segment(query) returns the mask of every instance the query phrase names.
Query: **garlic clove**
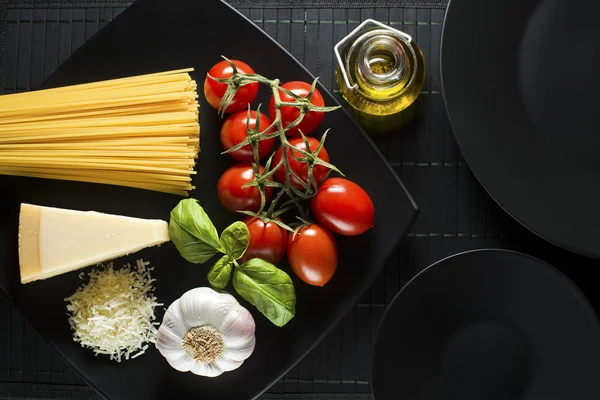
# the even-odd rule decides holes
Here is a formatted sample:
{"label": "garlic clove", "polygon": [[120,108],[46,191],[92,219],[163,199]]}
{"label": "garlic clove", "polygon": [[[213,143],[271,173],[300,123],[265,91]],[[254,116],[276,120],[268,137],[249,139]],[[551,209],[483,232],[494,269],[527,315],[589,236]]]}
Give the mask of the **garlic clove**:
{"label": "garlic clove", "polygon": [[185,293],[179,300],[179,311],[181,316],[181,320],[185,325],[186,331],[197,326],[208,325],[214,326],[234,307],[239,306],[239,303],[230,295],[223,293],[219,293],[209,288],[203,287],[193,289]]}
{"label": "garlic clove", "polygon": [[238,361],[243,361],[251,356],[254,350],[256,342],[255,337],[252,337],[252,339],[242,345],[238,346],[232,346],[225,343],[224,350],[222,355],[233,360]]}
{"label": "garlic clove", "polygon": [[183,322],[183,319],[179,310],[180,299],[178,299],[169,306],[163,318],[163,321],[159,330],[164,326],[176,335],[182,338],[186,334],[188,330]]}
{"label": "garlic clove", "polygon": [[241,307],[238,302],[234,297],[229,294],[222,292],[214,292],[214,303],[210,315],[210,324],[215,327],[220,331],[219,327],[224,318],[233,310],[237,309]]}
{"label": "garlic clove", "polygon": [[181,343],[183,338],[177,334],[169,327],[165,323],[159,327],[157,334],[157,346],[161,354],[173,352],[175,351],[180,352],[182,349]]}
{"label": "garlic clove", "polygon": [[197,375],[208,377],[215,377],[220,375],[224,372],[213,363],[209,363],[195,362],[193,366],[190,371]]}
{"label": "garlic clove", "polygon": [[165,353],[161,352],[161,353],[165,358],[170,365],[175,369],[181,372],[187,372],[193,369],[197,362],[189,357],[184,350],[180,351],[177,351]]}
{"label": "garlic clove", "polygon": [[250,312],[246,309],[240,306],[233,309],[222,319],[217,327],[219,330],[225,344],[237,347],[243,346],[254,338],[255,330],[255,322]]}
{"label": "garlic clove", "polygon": [[226,372],[234,370],[238,368],[243,364],[244,360],[234,360],[229,358],[224,355],[221,355],[213,362],[221,371]]}

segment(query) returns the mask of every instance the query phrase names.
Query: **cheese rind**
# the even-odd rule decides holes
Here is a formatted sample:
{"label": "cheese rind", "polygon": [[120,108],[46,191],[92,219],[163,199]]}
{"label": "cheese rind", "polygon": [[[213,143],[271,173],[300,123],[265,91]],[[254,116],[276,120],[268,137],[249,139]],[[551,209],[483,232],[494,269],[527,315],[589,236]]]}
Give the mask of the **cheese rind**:
{"label": "cheese rind", "polygon": [[167,222],[160,220],[151,220],[87,211],[88,212],[25,204],[21,204],[19,231],[19,249],[21,282],[25,283],[54,276],[133,253],[147,247],[154,246],[169,241]]}
{"label": "cheese rind", "polygon": [[33,274],[39,267],[39,252],[39,223],[41,211],[40,207],[33,206],[29,204],[21,204],[19,220],[19,237],[18,241],[19,257],[21,268],[21,280],[24,284],[24,268],[25,270],[25,280],[27,275]]}

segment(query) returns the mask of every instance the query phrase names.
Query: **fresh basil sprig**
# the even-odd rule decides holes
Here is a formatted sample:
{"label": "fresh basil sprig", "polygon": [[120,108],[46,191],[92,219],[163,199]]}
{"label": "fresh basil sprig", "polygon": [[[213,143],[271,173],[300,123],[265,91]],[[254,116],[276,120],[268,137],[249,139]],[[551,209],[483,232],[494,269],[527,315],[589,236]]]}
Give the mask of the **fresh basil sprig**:
{"label": "fresh basil sprig", "polygon": [[234,261],[229,255],[224,255],[212,266],[208,273],[207,277],[210,284],[214,289],[218,290],[222,290],[226,287],[229,282],[231,275],[232,270],[234,266]]}
{"label": "fresh basil sprig", "polygon": [[170,212],[169,232],[170,238],[184,258],[193,263],[201,264],[207,261],[219,252],[224,252],[216,229],[208,216],[196,200],[192,199],[184,199]]}
{"label": "fresh basil sprig", "polygon": [[236,291],[246,300],[252,304],[276,325],[282,327],[294,317],[296,300],[295,292],[292,280],[286,273],[267,261],[258,258],[254,258],[239,266],[235,269],[233,277],[233,285]]}
{"label": "fresh basil sprig", "polygon": [[241,258],[247,250],[250,236],[247,226],[242,221],[236,221],[224,230],[219,238],[216,229],[208,216],[198,202],[193,199],[184,199],[172,210],[169,231],[171,239],[183,257],[190,262],[200,264],[204,263],[218,253],[224,253],[210,269],[207,278],[213,289],[222,290],[228,285],[233,270],[233,285],[238,294],[253,305],[274,324],[281,327],[291,320],[295,314],[296,295],[292,280],[286,273],[267,261],[255,258],[240,265],[237,260]]}
{"label": "fresh basil sprig", "polygon": [[224,250],[223,252],[232,258],[236,260],[242,257],[246,251],[248,246],[250,237],[248,228],[247,228],[246,224],[240,221],[236,221],[223,231],[220,238],[220,243]]}

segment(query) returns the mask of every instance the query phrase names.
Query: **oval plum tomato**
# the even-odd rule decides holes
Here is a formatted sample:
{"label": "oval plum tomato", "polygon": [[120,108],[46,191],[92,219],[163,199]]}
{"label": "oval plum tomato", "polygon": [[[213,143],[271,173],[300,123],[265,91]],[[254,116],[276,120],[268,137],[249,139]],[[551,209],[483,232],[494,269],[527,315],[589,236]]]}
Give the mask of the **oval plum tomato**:
{"label": "oval plum tomato", "polygon": [[248,247],[245,253],[239,262],[243,263],[253,258],[260,258],[273,264],[278,264],[285,253],[288,239],[288,231],[272,221],[266,222],[259,218],[255,217],[247,217],[244,221],[248,228],[250,236]]}
{"label": "oval plum tomato", "polygon": [[344,178],[329,178],[321,184],[317,193],[311,200],[311,208],[318,222],[335,233],[342,235],[351,236],[360,234],[371,228],[374,223],[374,206],[368,194],[358,185]]}
{"label": "oval plum tomato", "polygon": [[[324,117],[324,113],[317,111],[311,111],[304,116],[300,124],[285,132],[289,136],[300,136],[300,131],[306,135],[312,133],[320,124]],[[310,91],[311,85],[305,82],[297,81],[291,81],[280,86],[288,90],[301,97],[306,97]],[[297,107],[291,106],[283,106],[281,109],[281,117],[283,126],[286,127],[296,120],[300,115],[300,111]],[[311,103],[317,106],[323,107],[325,103],[321,94],[316,88],[311,99]],[[269,108],[271,119],[275,119],[276,114],[276,110],[274,97],[271,97]],[[280,97],[282,102],[294,102],[295,100],[292,96],[280,91]]]}
{"label": "oval plum tomato", "polygon": [[[247,126],[251,129],[256,128],[257,115],[257,111],[251,110],[248,122],[248,111],[243,111],[230,115],[225,121],[222,126],[220,134],[221,143],[226,151],[245,140],[247,136]],[[247,162],[253,162],[254,158],[252,146],[249,144],[228,154],[238,161]],[[267,156],[273,148],[275,142],[275,138],[269,139],[258,141],[258,152],[261,159]],[[262,133],[272,124],[266,115],[260,113],[259,129]]]}
{"label": "oval plum tomato", "polygon": [[[218,181],[217,192],[219,199],[224,207],[231,211],[251,211],[256,212],[260,207],[261,198],[259,189],[255,187],[242,188],[241,186],[253,180],[254,174],[252,164],[248,163],[239,163],[226,170]],[[273,187],[266,187],[265,193],[268,201],[272,194]],[[259,166],[259,173],[264,173],[264,167]]]}
{"label": "oval plum tomato", "polygon": [[[291,154],[292,150],[287,147],[287,159],[291,169],[302,181],[300,181],[292,175],[289,182],[298,189],[304,189],[302,182],[308,182],[308,167],[307,163],[298,161],[293,158]],[[328,168],[321,165],[313,165],[313,175],[318,185],[322,182],[328,172]],[[293,146],[301,150],[306,150],[306,145],[302,138],[293,138],[288,141]],[[286,178],[286,170],[283,166],[276,170],[274,176],[277,181],[284,183]],[[311,137],[307,137],[310,150],[315,151],[319,145],[319,140]],[[281,146],[276,152],[273,159],[273,165],[278,165],[283,155]],[[329,156],[324,146],[319,153],[317,157],[326,162],[330,161]],[[299,158],[304,156],[299,152],[294,150],[294,155]]]}
{"label": "oval plum tomato", "polygon": [[[239,88],[232,101],[225,111],[226,113],[230,113],[247,110],[248,105],[252,103],[257,95],[259,88],[258,82],[253,82]],[[204,82],[204,94],[209,104],[215,109],[219,109],[221,100],[227,89],[227,84],[218,82],[212,79],[207,76]],[[214,78],[230,78],[233,74],[233,69],[225,59],[215,65],[209,70],[208,75]],[[239,73],[246,74],[254,74],[255,72],[249,65],[241,61],[236,60],[232,60]]]}
{"label": "oval plum tomato", "polygon": [[334,274],[337,266],[338,258],[338,252],[336,243],[332,234],[324,228],[316,224],[311,224],[300,229],[295,236],[289,233],[288,245],[287,249],[289,262],[293,270],[300,279],[309,284],[315,286],[324,286],[331,278]]}

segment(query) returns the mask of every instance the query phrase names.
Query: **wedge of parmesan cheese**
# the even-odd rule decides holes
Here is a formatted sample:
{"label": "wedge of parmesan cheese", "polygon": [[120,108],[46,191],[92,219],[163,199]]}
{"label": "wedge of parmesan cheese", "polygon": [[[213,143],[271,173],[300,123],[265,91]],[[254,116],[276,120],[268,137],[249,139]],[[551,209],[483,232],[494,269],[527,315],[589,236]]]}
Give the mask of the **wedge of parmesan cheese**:
{"label": "wedge of parmesan cheese", "polygon": [[151,220],[87,211],[88,212],[40,206],[22,203],[21,208],[19,226],[19,253],[21,282],[26,283],[37,280],[44,279],[133,253],[147,247],[154,246],[169,241],[167,222],[160,220]]}

